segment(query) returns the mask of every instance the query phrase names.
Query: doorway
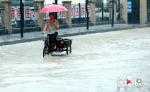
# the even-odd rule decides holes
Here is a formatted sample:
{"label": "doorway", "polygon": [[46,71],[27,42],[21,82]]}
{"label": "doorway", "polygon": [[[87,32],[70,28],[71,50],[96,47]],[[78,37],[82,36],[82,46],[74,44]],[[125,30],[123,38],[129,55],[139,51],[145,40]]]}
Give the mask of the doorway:
{"label": "doorway", "polygon": [[140,0],[128,0],[127,4],[128,10],[128,23],[131,24],[139,24],[140,22]]}

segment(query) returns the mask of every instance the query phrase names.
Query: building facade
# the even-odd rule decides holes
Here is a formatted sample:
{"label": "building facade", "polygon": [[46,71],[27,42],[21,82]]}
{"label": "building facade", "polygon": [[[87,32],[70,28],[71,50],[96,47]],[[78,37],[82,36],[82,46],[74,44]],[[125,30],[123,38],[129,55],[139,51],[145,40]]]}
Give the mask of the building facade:
{"label": "building facade", "polygon": [[150,22],[150,0],[147,0],[147,18],[149,24]]}
{"label": "building facade", "polygon": [[[145,24],[150,23],[150,0],[117,0],[115,1],[120,2],[121,6],[122,5],[124,6],[120,9],[123,9],[121,10],[122,12],[122,19],[126,22],[124,23],[133,24]],[[113,0],[106,0],[108,1],[108,3]]]}
{"label": "building facade", "polygon": [[[22,0],[22,1],[26,7],[27,6],[33,7],[34,3],[34,0]],[[12,6],[20,6],[20,0],[12,0]]]}
{"label": "building facade", "polygon": [[87,0],[90,1],[94,1],[96,5],[95,4],[96,8],[97,8],[101,7],[103,0]]}

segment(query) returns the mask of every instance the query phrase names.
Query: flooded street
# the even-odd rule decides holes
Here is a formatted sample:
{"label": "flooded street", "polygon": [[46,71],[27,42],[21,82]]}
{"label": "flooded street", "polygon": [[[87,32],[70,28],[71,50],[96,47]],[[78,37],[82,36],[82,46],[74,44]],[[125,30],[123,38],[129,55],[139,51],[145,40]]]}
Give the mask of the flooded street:
{"label": "flooded street", "polygon": [[54,53],[54,56],[47,56],[43,58],[42,54],[43,46],[43,41],[37,41],[4,46],[0,46],[0,92],[117,92],[117,79],[119,78],[126,79],[126,76],[129,75],[134,79],[142,79],[142,84],[141,91],[135,88],[132,92],[150,92],[150,28],[144,28],[140,29],[136,29],[120,31],[92,34],[69,37],[73,39],[72,49],[72,53],[67,56],[66,52],[60,53]]}

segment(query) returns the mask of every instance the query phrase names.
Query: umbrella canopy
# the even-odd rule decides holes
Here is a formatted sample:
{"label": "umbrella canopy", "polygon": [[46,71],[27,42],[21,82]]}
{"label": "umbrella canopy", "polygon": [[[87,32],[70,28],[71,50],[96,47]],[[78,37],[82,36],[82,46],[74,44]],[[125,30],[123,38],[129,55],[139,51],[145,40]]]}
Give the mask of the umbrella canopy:
{"label": "umbrella canopy", "polygon": [[40,10],[40,13],[44,13],[55,12],[64,12],[68,10],[64,7],[64,6],[52,4],[53,5],[49,5]]}

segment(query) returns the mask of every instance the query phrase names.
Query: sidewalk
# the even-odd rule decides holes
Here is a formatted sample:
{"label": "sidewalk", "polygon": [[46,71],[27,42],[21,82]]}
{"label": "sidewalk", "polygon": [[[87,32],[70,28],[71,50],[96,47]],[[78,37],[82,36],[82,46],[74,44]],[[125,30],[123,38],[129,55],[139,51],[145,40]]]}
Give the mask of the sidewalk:
{"label": "sidewalk", "polygon": [[[59,33],[59,37],[65,37],[70,36],[81,35],[90,33],[94,33],[107,32],[112,31],[123,30],[128,29],[141,28],[150,26],[150,25],[146,25],[132,24],[115,24],[114,27],[111,27],[111,24],[107,25],[103,25],[91,26],[90,25],[89,30],[86,30],[86,27],[79,27],[64,29],[59,29],[58,31]],[[40,40],[42,40],[47,36],[40,33],[42,32],[30,32],[28,33],[24,33],[24,37],[22,38],[21,38],[20,34],[15,34],[0,36],[0,46],[5,45],[13,44],[18,43],[33,41]]]}

